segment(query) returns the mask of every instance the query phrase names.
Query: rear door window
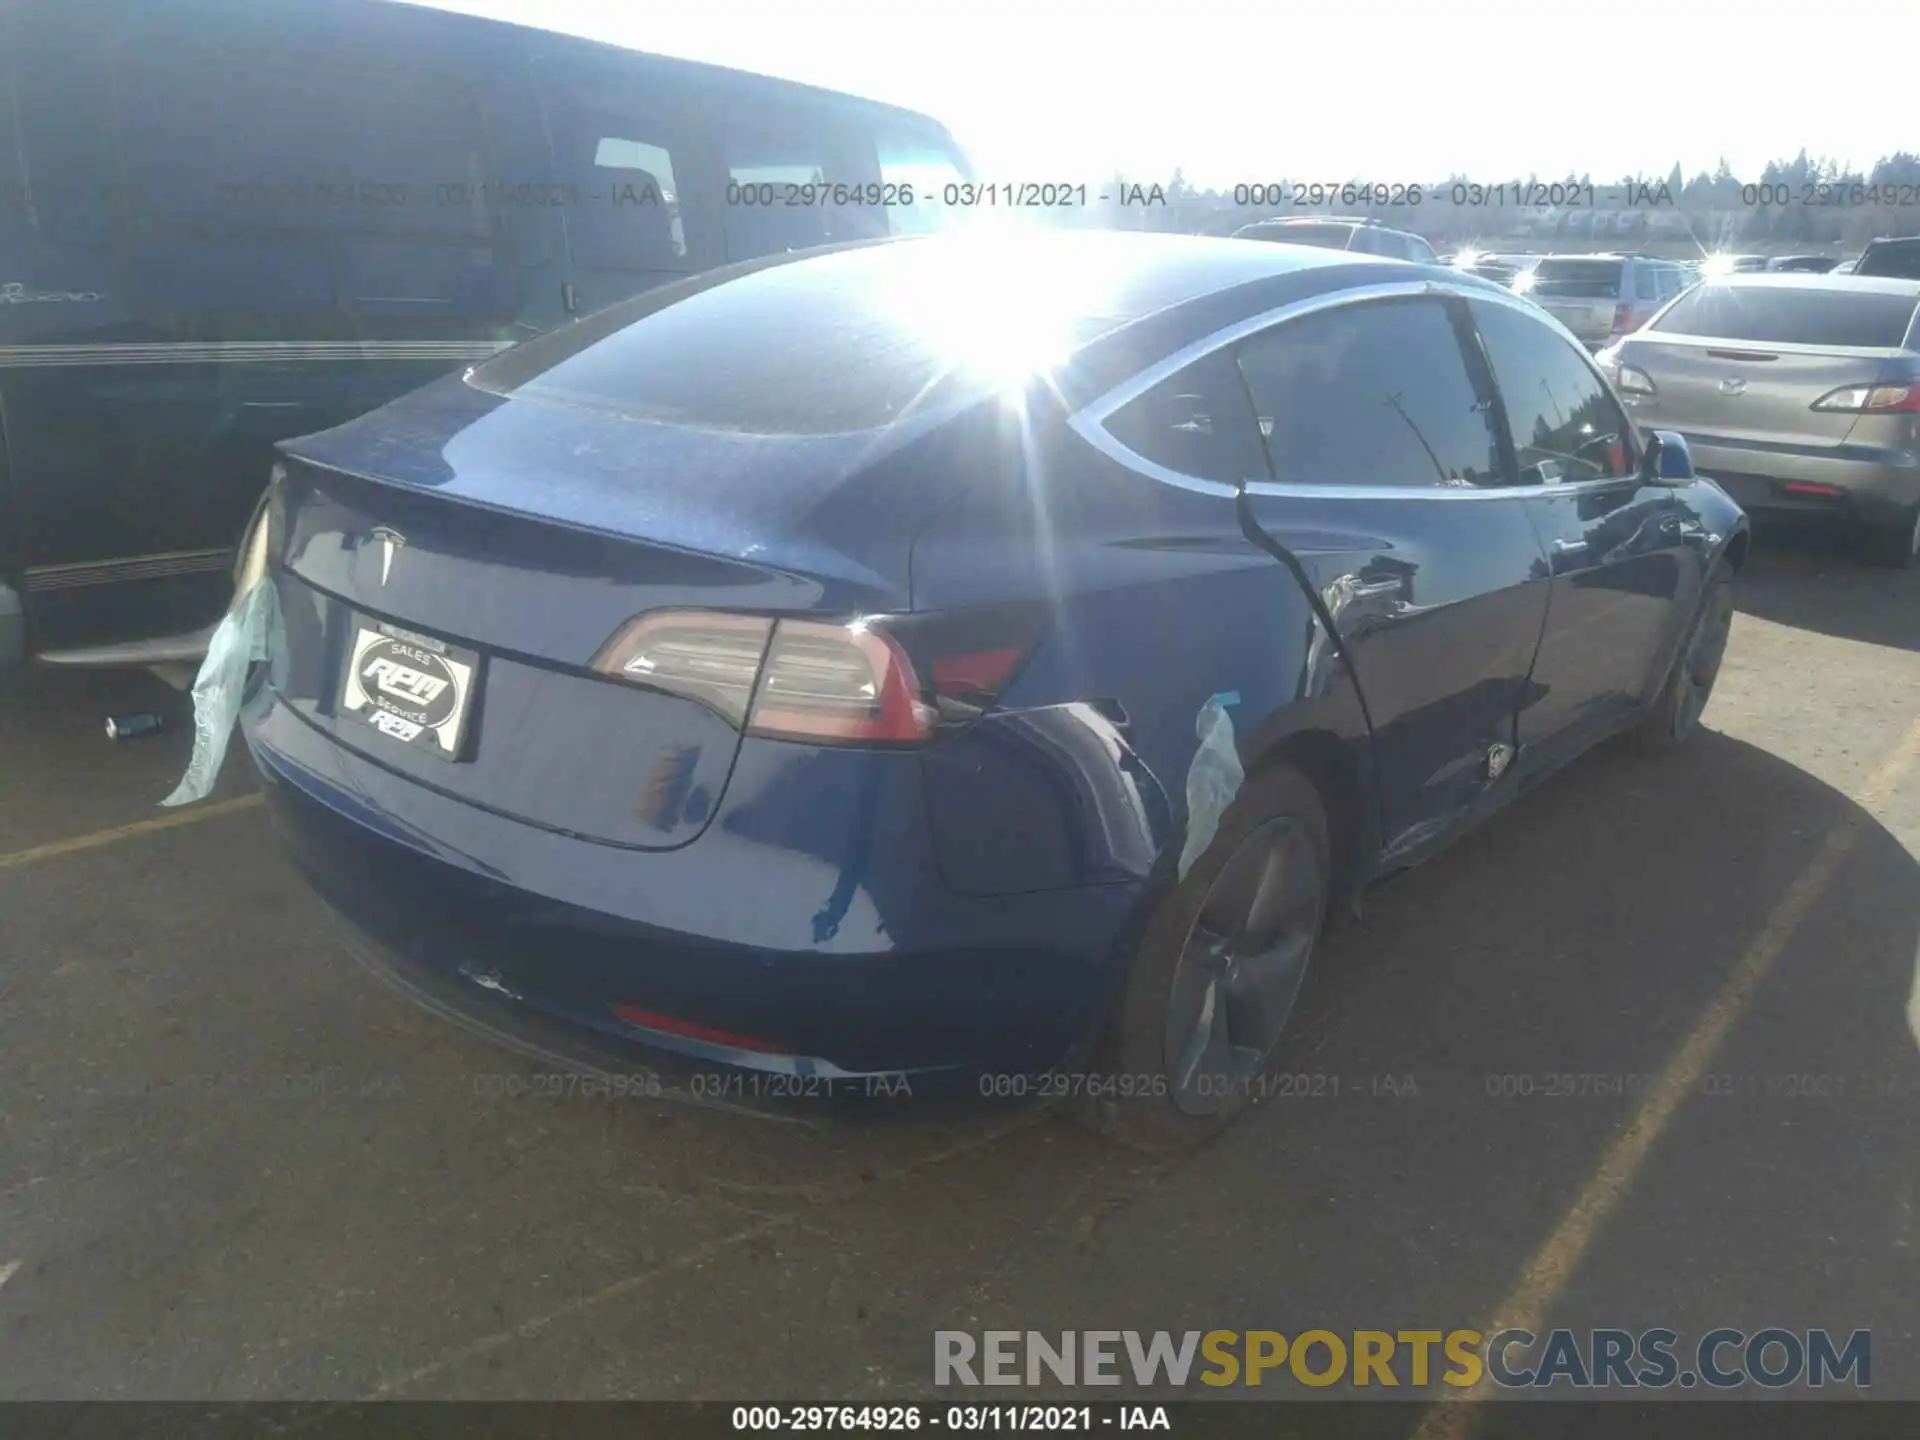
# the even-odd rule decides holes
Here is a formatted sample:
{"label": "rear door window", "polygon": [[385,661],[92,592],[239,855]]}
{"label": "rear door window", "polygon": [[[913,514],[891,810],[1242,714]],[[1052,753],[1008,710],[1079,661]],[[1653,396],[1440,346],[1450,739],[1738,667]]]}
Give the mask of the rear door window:
{"label": "rear door window", "polygon": [[1140,395],[1109,418],[1104,427],[1123,445],[1146,460],[1177,473],[1233,485],[1268,478],[1268,468],[1248,396],[1230,351],[1222,350],[1205,357]]}
{"label": "rear door window", "polygon": [[1499,483],[1500,463],[1492,430],[1466,369],[1453,323],[1443,302],[1415,298],[1344,306],[1289,322],[1244,342],[1237,355],[1278,482],[1289,484],[1394,487],[1484,486]]}
{"label": "rear door window", "polygon": [[1574,299],[1604,299],[1617,297],[1623,284],[1623,262],[1619,260],[1599,260],[1583,258],[1548,258],[1534,266],[1532,292],[1536,297]]}
{"label": "rear door window", "polygon": [[1901,345],[1915,317],[1916,295],[1840,286],[1830,288],[1758,284],[1703,284],[1694,287],[1655,323],[1656,331],[1735,341],[1839,347],[1893,348]]}
{"label": "rear door window", "polygon": [[1638,451],[1627,419],[1586,357],[1547,325],[1508,306],[1472,300],[1470,305],[1503,400],[1521,484],[1575,483],[1628,476]]}

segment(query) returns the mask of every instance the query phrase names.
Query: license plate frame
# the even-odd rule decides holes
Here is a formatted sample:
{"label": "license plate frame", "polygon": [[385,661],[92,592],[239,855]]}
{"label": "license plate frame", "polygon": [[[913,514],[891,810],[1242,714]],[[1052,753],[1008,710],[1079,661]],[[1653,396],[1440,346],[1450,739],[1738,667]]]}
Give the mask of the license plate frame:
{"label": "license plate frame", "polygon": [[482,671],[482,657],[478,651],[356,613],[352,618],[350,642],[337,699],[338,714],[409,749],[457,764],[465,757]]}

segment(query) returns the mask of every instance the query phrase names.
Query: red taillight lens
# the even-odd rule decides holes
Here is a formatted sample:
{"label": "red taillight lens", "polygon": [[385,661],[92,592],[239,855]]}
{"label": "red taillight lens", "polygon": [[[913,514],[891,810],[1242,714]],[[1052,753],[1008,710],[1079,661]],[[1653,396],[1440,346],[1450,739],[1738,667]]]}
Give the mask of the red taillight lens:
{"label": "red taillight lens", "polygon": [[1902,385],[1881,386],[1863,385],[1847,386],[1831,391],[1814,402],[1811,408],[1821,411],[1883,414],[1892,413],[1920,413],[1920,382]]}
{"label": "red taillight lens", "polygon": [[1616,304],[1612,328],[1614,333],[1628,333],[1637,328],[1639,322],[1632,307],[1626,304]]}
{"label": "red taillight lens", "polygon": [[778,625],[748,719],[749,734],[846,742],[913,743],[931,735],[936,716],[921,698],[919,682],[904,650],[889,637],[864,624],[839,625],[783,619]]}

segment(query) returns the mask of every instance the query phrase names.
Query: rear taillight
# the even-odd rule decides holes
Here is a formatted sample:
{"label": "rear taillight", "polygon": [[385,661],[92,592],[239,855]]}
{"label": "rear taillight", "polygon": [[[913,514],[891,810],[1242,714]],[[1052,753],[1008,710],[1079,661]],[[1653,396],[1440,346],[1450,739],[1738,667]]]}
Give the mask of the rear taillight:
{"label": "rear taillight", "polygon": [[748,719],[748,733],[784,738],[873,743],[913,743],[931,735],[936,716],[921,697],[919,681],[906,654],[897,642],[863,622],[846,625],[784,619],[778,624]]}
{"label": "rear taillight", "polygon": [[829,743],[894,745],[924,742],[943,728],[967,723],[989,708],[1030,653],[1040,632],[1033,611],[1023,606],[988,611],[863,618],[843,623],[689,610],[649,612],[623,626],[590,664],[609,678],[688,698],[713,710],[746,734]]}
{"label": "rear taillight", "polygon": [[1625,394],[1648,395],[1655,393],[1655,386],[1650,376],[1636,367],[1623,363],[1618,366],[1615,376],[1616,387]]}
{"label": "rear taillight", "polygon": [[1618,334],[1629,333],[1638,328],[1640,321],[1632,306],[1628,304],[1616,304],[1611,332]]}
{"label": "rear taillight", "polygon": [[1811,408],[1818,411],[1864,413],[1920,413],[1920,382],[1905,385],[1887,386],[1855,385],[1833,390],[1814,402]]}
{"label": "rear taillight", "polygon": [[629,622],[609,640],[591,663],[592,668],[610,677],[681,696],[709,707],[739,729],[748,713],[774,624],[770,618],[714,612],[687,610],[651,612]]}

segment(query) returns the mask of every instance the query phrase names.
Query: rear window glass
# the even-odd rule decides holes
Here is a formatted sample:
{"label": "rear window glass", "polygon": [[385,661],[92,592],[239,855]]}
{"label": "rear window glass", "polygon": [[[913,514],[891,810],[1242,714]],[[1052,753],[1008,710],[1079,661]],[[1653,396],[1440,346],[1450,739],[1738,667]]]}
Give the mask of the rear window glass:
{"label": "rear window glass", "polygon": [[1857,266],[1855,273],[1867,276],[1920,279],[1920,238],[1890,243],[1870,244]]}
{"label": "rear window glass", "polygon": [[1720,339],[1787,344],[1886,348],[1900,346],[1913,319],[1916,303],[1914,295],[1849,289],[1778,288],[1764,285],[1706,285],[1695,286],[1656,322],[1655,330]]}
{"label": "rear window glass", "polygon": [[1068,246],[1020,245],[1017,270],[995,246],[932,237],[901,240],[694,277],[646,293],[516,346],[471,371],[470,383],[483,390],[701,429],[780,436],[843,434],[881,429],[915,414],[938,413],[1063,361],[1085,340],[1109,329],[1141,301],[1126,285],[1140,263],[1130,247]]}
{"label": "rear window glass", "polygon": [[1568,259],[1547,259],[1539,262],[1533,269],[1533,293],[1540,296],[1567,298],[1608,298],[1618,295],[1622,282],[1623,261],[1615,260]]}

